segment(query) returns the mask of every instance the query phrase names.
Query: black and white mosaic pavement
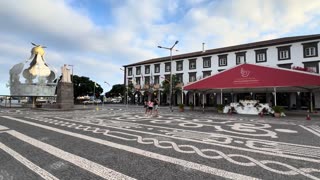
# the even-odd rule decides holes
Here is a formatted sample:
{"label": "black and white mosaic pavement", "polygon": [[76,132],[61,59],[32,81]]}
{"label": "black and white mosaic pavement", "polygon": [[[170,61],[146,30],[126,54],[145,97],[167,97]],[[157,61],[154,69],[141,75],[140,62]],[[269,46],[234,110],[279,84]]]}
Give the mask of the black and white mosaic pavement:
{"label": "black and white mosaic pavement", "polygon": [[286,118],[278,119],[267,117],[227,115],[222,115],[210,112],[171,112],[166,109],[161,109],[158,116],[146,116],[142,108],[119,106],[112,107],[105,106],[96,108],[68,111],[44,111],[25,109],[0,109],[0,179],[291,179],[320,179],[320,120],[314,119],[310,121]]}

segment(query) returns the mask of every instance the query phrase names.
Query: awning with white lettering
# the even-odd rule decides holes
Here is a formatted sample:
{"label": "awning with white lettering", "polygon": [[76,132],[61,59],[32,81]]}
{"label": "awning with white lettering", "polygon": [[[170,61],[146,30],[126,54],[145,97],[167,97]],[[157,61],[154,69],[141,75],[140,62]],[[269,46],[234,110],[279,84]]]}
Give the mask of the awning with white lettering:
{"label": "awning with white lettering", "polygon": [[255,64],[242,64],[226,70],[194,82],[188,84],[183,87],[184,90],[192,91],[214,91],[218,92],[222,90],[225,92],[248,92],[254,90],[254,92],[273,92],[275,87],[279,91],[285,92],[310,91],[320,91],[320,75],[315,73],[308,72],[290,69],[281,68],[257,65]]}

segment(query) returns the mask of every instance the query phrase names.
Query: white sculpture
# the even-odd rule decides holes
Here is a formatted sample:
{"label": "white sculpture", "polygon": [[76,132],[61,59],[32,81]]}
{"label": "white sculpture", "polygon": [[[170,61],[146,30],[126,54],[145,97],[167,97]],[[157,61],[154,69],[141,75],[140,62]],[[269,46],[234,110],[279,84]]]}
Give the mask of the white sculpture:
{"label": "white sculpture", "polygon": [[30,59],[32,59],[30,66],[28,69],[24,70],[23,75],[26,79],[29,84],[33,83],[33,81],[36,77],[40,78],[38,83],[44,84],[46,80],[47,82],[48,83],[52,83],[52,82],[55,78],[55,73],[52,71],[50,69],[46,63],[45,64],[44,55],[45,53],[44,48],[46,48],[47,47],[43,46],[32,43],[35,47],[31,49],[31,55]]}
{"label": "white sculpture", "polygon": [[44,58],[45,53],[44,49],[47,47],[39,45],[32,43],[33,47],[31,51],[31,56],[29,59],[14,65],[9,71],[10,77],[9,83],[10,89],[10,95],[13,96],[54,96],[56,88],[57,83],[55,81],[56,77],[56,73],[55,69],[47,64]]}
{"label": "white sculpture", "polygon": [[232,103],[229,105],[225,106],[223,112],[226,113],[231,112],[229,111],[233,109],[233,111],[239,114],[246,114],[257,115],[264,111],[266,111],[266,113],[270,113],[272,114],[274,113],[272,109],[269,105],[268,103],[262,104],[264,103],[259,103],[259,101],[255,100],[240,100],[239,103]]}
{"label": "white sculpture", "polygon": [[66,64],[63,65],[65,66],[61,67],[62,77],[61,82],[71,83],[71,80],[70,69],[68,69]]}

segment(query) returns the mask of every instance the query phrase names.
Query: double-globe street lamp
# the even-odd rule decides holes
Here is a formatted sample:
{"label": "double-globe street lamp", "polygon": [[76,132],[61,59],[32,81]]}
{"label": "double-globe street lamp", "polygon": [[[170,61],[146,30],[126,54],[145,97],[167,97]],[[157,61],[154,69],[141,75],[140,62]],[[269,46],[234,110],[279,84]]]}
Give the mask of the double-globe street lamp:
{"label": "double-globe street lamp", "polygon": [[158,48],[160,48],[170,50],[170,91],[169,89],[170,96],[169,94],[170,98],[169,103],[171,112],[173,112],[172,105],[172,85],[173,87],[172,82],[172,51],[176,44],[178,44],[179,41],[176,41],[173,45],[173,46],[169,48],[167,47],[158,46]]}

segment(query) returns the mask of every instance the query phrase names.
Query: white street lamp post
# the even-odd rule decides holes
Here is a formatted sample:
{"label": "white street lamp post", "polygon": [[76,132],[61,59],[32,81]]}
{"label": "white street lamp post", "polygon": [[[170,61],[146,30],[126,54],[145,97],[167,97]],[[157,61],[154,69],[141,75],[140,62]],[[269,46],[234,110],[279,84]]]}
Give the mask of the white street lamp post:
{"label": "white street lamp post", "polygon": [[173,112],[172,105],[172,86],[173,86],[172,82],[173,84],[172,79],[172,51],[175,45],[178,44],[179,40],[178,42],[177,40],[171,48],[159,46],[157,47],[160,48],[170,50],[170,92],[168,93],[170,93],[169,97],[170,95],[169,102],[171,112]]}
{"label": "white street lamp post", "polygon": [[[102,103],[104,104],[106,96],[104,94],[103,96],[103,102]],[[106,81],[103,82],[109,86],[111,85]]]}

